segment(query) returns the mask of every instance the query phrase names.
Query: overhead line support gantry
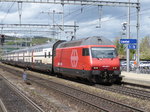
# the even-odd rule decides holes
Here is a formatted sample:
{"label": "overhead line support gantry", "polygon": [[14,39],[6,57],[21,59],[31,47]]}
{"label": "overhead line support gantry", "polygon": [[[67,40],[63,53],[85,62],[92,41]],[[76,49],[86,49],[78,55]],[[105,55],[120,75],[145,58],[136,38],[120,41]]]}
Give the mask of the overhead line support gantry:
{"label": "overhead line support gantry", "polygon": [[76,0],[0,0],[0,2],[16,2],[20,3],[24,2],[29,3],[42,3],[57,4],[61,4],[76,5],[89,5],[104,6],[113,6],[124,7],[128,7],[130,4],[130,7],[135,7],[139,6],[139,3],[137,2],[129,2],[131,3],[127,2],[123,2],[109,1],[102,1],[96,0],[98,1],[94,0],[96,1],[90,1]]}
{"label": "overhead line support gantry", "polygon": [[0,24],[0,28],[49,28],[58,27],[56,26],[63,27],[70,28],[73,27],[71,28],[78,27],[80,26],[72,25],[50,25],[44,24],[46,25],[42,24]]}

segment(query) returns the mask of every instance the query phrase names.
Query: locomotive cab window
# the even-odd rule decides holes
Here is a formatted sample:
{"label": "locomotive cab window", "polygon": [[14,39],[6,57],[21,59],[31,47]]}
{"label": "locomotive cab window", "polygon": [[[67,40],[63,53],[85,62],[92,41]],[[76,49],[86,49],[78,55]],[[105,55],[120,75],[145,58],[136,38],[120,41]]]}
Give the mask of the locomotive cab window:
{"label": "locomotive cab window", "polygon": [[82,52],[82,56],[89,56],[89,48],[83,48]]}
{"label": "locomotive cab window", "polygon": [[92,54],[92,57],[95,58],[113,58],[117,57],[117,53],[115,48],[111,47],[93,47],[91,50]]}

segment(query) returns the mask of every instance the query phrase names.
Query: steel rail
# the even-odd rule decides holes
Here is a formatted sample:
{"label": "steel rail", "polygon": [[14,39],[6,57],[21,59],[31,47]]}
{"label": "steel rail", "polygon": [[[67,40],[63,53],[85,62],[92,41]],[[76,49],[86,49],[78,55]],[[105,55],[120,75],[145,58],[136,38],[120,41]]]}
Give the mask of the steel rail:
{"label": "steel rail", "polygon": [[0,108],[1,108],[0,112],[1,112],[2,109],[2,112],[8,112],[6,108],[1,99],[0,100]]}
{"label": "steel rail", "polygon": [[[53,90],[58,92],[64,95],[73,99],[75,99],[81,102],[81,99],[77,98],[79,97],[75,97],[66,93],[56,89],[57,88],[53,87],[55,88],[47,86],[47,88],[49,88],[53,89]],[[101,107],[101,108],[97,106],[92,104],[92,103],[87,102],[83,100],[82,101],[82,103],[85,103],[90,105],[91,106],[95,107],[95,108],[103,110],[105,112],[109,112],[111,111],[107,110],[106,109]],[[41,83],[40,84],[38,80],[37,82],[34,80],[27,79],[38,84],[44,87],[47,85],[45,85]],[[14,70],[13,72],[13,70],[14,69],[10,68],[9,69],[12,69],[12,70],[9,71],[11,72],[9,73],[15,74],[15,72],[19,72],[21,71]],[[31,76],[29,77],[34,77],[29,74],[27,74]],[[8,69],[8,68],[8,67],[3,67],[7,69]],[[38,79],[40,78],[36,77],[34,78],[38,78]],[[21,74],[22,73],[20,73],[20,74]],[[0,75],[1,75],[1,74],[0,73]],[[7,79],[6,78],[6,80],[7,80]],[[43,79],[42,78],[42,80],[43,80]]]}
{"label": "steel rail", "polygon": [[140,99],[149,100],[150,98],[150,92],[149,91],[145,91],[133,88],[131,88],[123,86],[117,86],[117,85],[112,87],[108,87],[99,85],[96,85],[96,88],[98,88],[113,92],[115,92],[119,93],[133,97],[140,98]]}
{"label": "steel rail", "polygon": [[137,87],[141,87],[146,89],[150,89],[150,86],[146,85],[138,84],[131,83],[129,82],[122,82],[123,85],[128,85]]}
{"label": "steel rail", "polygon": [[25,100],[34,108],[39,112],[46,112],[44,110],[35,103],[24,94],[22,94],[24,93],[20,91],[22,90],[20,90],[15,86],[14,85],[13,83],[12,83],[2,75],[0,74],[3,78],[7,85],[13,89],[13,90]]}
{"label": "steel rail", "polygon": [[[103,97],[97,96],[99,95],[94,95],[94,94],[83,91],[76,88],[72,88],[71,86],[63,85],[59,83],[54,82],[46,79],[43,80],[48,80],[46,81],[51,82],[59,85],[65,87],[78,91],[88,95],[94,96],[103,100],[107,101],[111,103],[117,104],[117,105],[131,109],[135,111],[142,112],[144,112],[144,110],[138,109],[126,104],[121,103],[117,102],[114,101]],[[58,89],[58,90],[56,89],[58,88],[52,88],[55,89],[58,91],[61,92],[63,92]],[[37,82],[33,80],[31,80],[37,83],[43,85],[37,81]],[[68,94],[66,93],[64,92],[64,94]],[[52,87],[47,86],[50,88]],[[36,78],[38,78],[37,76]],[[43,86],[45,86],[44,84]],[[34,77],[35,77],[35,76],[34,75]],[[81,100],[81,99],[80,98],[80,100]],[[88,103],[89,103],[89,102],[88,101]],[[92,103],[92,105],[93,105],[93,104]],[[109,112],[110,112],[110,111],[109,110]]]}
{"label": "steel rail", "polygon": [[[38,82],[38,81],[28,79],[33,82],[34,82],[39,85],[40,85],[49,89],[53,89],[55,91],[59,92],[59,93],[71,98],[79,101],[80,102],[85,103],[87,106],[87,104],[96,108],[102,110],[106,112],[111,112],[109,110],[102,107],[100,107],[91,103],[81,99],[77,97],[62,91],[56,88],[51,86],[47,86],[43,84]],[[57,82],[56,84],[58,84]],[[36,78],[37,78],[37,77],[36,76]],[[61,84],[61,86],[62,86],[62,85]]]}

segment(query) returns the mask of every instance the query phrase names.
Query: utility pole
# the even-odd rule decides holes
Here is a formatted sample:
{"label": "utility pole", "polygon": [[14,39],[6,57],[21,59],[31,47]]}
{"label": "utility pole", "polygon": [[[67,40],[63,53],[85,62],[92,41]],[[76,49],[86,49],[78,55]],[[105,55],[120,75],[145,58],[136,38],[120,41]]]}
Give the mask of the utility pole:
{"label": "utility pole", "polygon": [[136,25],[137,29],[137,47],[136,56],[137,68],[136,72],[139,73],[140,57],[140,44],[139,39],[140,41],[139,36],[139,31],[140,23],[139,25],[140,21],[139,23],[140,19],[139,20],[140,16],[139,18],[140,7],[139,0],[137,0],[138,4],[137,9],[137,27]]}
{"label": "utility pole", "polygon": [[100,6],[98,6],[99,18],[99,25],[95,27],[97,28],[101,28],[101,24],[102,14],[102,5]]}
{"label": "utility pole", "polygon": [[62,11],[63,9],[62,16],[62,28],[64,32],[64,4],[62,4]]}
{"label": "utility pole", "polygon": [[18,8],[19,18],[19,22],[21,26],[21,22],[22,10],[22,2],[20,2],[22,1],[18,2]]}
{"label": "utility pole", "polygon": [[[54,10],[51,12],[43,12],[41,13],[46,13],[50,15],[51,13],[52,15],[52,19],[53,29],[52,27],[53,31],[53,34],[52,32],[53,38],[54,40],[55,37],[55,32],[56,34],[55,30],[55,26],[58,26],[60,29],[59,25],[55,25],[55,14],[63,14],[63,12],[57,12]],[[63,21],[65,20],[63,19],[62,20],[63,25],[65,23]],[[63,10],[64,10],[64,9],[63,8]],[[63,15],[62,17],[63,18]],[[63,26],[64,28],[64,25]],[[62,29],[62,28],[61,27],[61,29]]]}
{"label": "utility pole", "polygon": [[3,27],[1,27],[1,35],[3,32]]}
{"label": "utility pole", "polygon": [[31,32],[31,28],[30,30],[30,48],[32,45],[32,41]]}
{"label": "utility pole", "polygon": [[76,22],[74,20],[74,39],[76,39]]}
{"label": "utility pole", "polygon": [[[51,15],[52,13],[52,23],[54,28],[55,24],[55,14],[62,14],[63,16],[63,12],[56,12],[54,9],[52,12],[48,11],[50,12],[46,12],[42,11],[42,13],[48,13],[46,14]],[[62,24],[64,24],[64,20],[62,15]],[[63,9],[64,11],[64,8]]]}
{"label": "utility pole", "polygon": [[[127,39],[130,39],[130,0],[129,1],[128,14],[128,20],[127,27],[128,25],[127,30]],[[127,60],[127,72],[131,71],[130,70],[130,49],[128,49],[128,45],[126,48],[127,52],[127,58],[126,56]]]}
{"label": "utility pole", "polygon": [[54,27],[54,19],[55,11],[54,9],[52,15],[53,13],[53,18],[52,16],[53,20],[53,29]]}

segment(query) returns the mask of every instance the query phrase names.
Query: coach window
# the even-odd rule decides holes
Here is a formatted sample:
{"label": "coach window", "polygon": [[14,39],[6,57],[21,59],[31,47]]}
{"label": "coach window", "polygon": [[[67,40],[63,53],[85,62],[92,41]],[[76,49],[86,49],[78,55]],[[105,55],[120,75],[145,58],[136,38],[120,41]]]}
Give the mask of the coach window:
{"label": "coach window", "polygon": [[51,55],[51,54],[49,51],[49,59]]}
{"label": "coach window", "polygon": [[45,54],[45,59],[47,55],[46,56],[46,51]]}
{"label": "coach window", "polygon": [[89,56],[89,48],[83,48],[82,53],[83,56]]}

